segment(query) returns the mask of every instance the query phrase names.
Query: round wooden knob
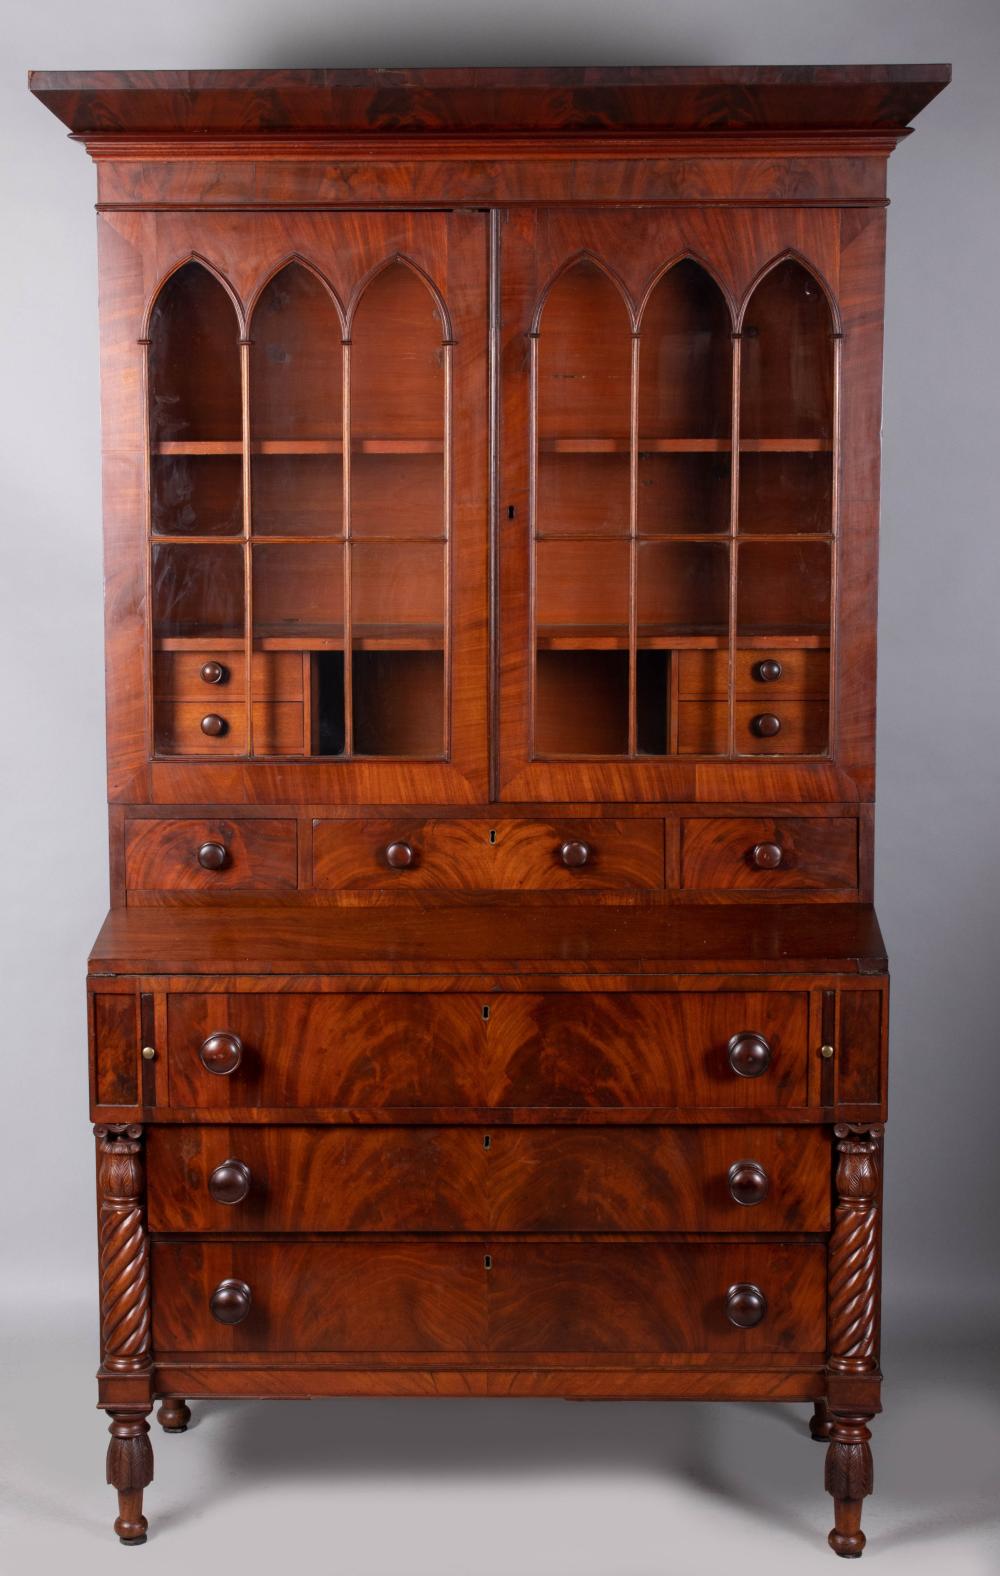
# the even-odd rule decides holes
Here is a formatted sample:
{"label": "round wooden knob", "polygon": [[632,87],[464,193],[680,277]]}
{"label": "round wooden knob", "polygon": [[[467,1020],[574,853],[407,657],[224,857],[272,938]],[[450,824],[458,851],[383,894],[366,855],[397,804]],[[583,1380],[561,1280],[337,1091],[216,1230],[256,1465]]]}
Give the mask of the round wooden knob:
{"label": "round wooden knob", "polygon": [[224,736],[227,731],[228,725],[225,719],[218,714],[210,713],[203,717],[200,724],[201,731],[207,736],[216,738]]}
{"label": "round wooden knob", "polygon": [[200,677],[207,685],[219,685],[226,681],[229,675],[226,667],[217,661],[211,660],[203,664],[200,670]]}
{"label": "round wooden knob", "polygon": [[569,839],[562,843],[560,850],[560,857],[565,867],[573,869],[581,868],[587,864],[591,855],[591,848],[585,841]]}
{"label": "round wooden knob", "polygon": [[766,1040],[758,1032],[744,1031],[733,1036],[728,1043],[728,1059],[732,1071],[742,1078],[755,1078],[761,1076],[769,1067],[771,1059],[771,1050]]}
{"label": "round wooden knob", "polygon": [[208,1037],[203,1043],[200,1050],[200,1058],[206,1070],[214,1075],[227,1076],[236,1071],[240,1064],[243,1052],[243,1043],[237,1035],[227,1031],[219,1031]]}
{"label": "round wooden knob", "polygon": [[762,1322],[767,1310],[767,1303],[763,1293],[757,1286],[749,1283],[737,1283],[729,1288],[725,1301],[725,1312],[730,1323],[738,1328],[751,1328]]}
{"label": "round wooden knob", "polygon": [[756,716],[752,719],[750,726],[754,735],[760,738],[768,738],[776,736],[781,731],[781,721],[774,713],[764,713]]}
{"label": "round wooden knob", "polygon": [[213,1200],[223,1205],[233,1205],[243,1201],[248,1195],[251,1183],[251,1169],[242,1161],[230,1158],[224,1161],[213,1170],[208,1180],[208,1190]]}
{"label": "round wooden knob", "polygon": [[742,1205],[749,1206],[759,1204],[766,1198],[769,1188],[769,1181],[766,1171],[757,1161],[743,1160],[735,1163],[730,1167],[728,1174],[729,1191],[734,1201]]}
{"label": "round wooden knob", "polygon": [[782,675],[782,664],[777,659],[764,659],[755,664],[753,671],[753,677],[758,681],[764,683],[774,682],[780,679]]}
{"label": "round wooden knob", "polygon": [[228,853],[225,845],[216,841],[206,841],[198,848],[198,862],[203,869],[215,871],[220,870],[226,865],[228,858]]}
{"label": "round wooden knob", "polygon": [[249,1314],[252,1301],[251,1289],[246,1282],[236,1279],[225,1279],[217,1286],[209,1300],[209,1307],[212,1315],[220,1324],[235,1325],[243,1322]]}
{"label": "round wooden knob", "polygon": [[779,868],[783,860],[783,848],[775,842],[761,842],[754,845],[750,852],[750,861],[754,868],[762,870],[770,870]]}
{"label": "round wooden knob", "polygon": [[390,868],[397,869],[407,869],[413,865],[416,857],[414,847],[405,841],[395,841],[386,846],[385,853],[386,861]]}

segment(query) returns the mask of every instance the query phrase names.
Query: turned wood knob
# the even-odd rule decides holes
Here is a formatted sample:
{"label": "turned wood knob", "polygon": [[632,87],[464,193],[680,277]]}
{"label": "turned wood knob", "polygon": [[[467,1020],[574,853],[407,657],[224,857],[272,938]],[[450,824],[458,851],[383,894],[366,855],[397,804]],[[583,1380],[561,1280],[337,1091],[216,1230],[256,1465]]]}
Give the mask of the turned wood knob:
{"label": "turned wood knob", "polygon": [[729,1191],[734,1201],[742,1205],[750,1206],[758,1204],[766,1198],[769,1188],[769,1179],[762,1165],[753,1160],[743,1160],[735,1163],[730,1167],[728,1174]]}
{"label": "turned wood knob", "polygon": [[758,682],[768,683],[777,681],[782,675],[782,664],[777,659],[764,659],[755,664],[753,671],[753,676]]}
{"label": "turned wood knob", "polygon": [[212,1315],[220,1324],[233,1325],[241,1323],[249,1314],[252,1301],[251,1289],[246,1282],[236,1279],[225,1279],[217,1286],[209,1300],[209,1307]]}
{"label": "turned wood knob", "polygon": [[752,733],[759,738],[770,738],[776,736],[781,731],[781,723],[779,717],[772,713],[762,713],[753,718],[750,725]]}
{"label": "turned wood knob", "polygon": [[201,868],[214,871],[220,870],[226,865],[228,857],[227,849],[222,843],[215,841],[206,841],[199,848],[197,858]]}
{"label": "turned wood knob", "polygon": [[733,1036],[728,1043],[728,1059],[732,1071],[742,1078],[757,1078],[768,1069],[771,1059],[771,1050],[766,1040],[758,1032],[743,1031]]}
{"label": "turned wood knob", "polygon": [[572,869],[581,868],[588,863],[592,851],[590,845],[581,840],[568,839],[562,843],[559,851],[562,862],[566,867]]}
{"label": "turned wood knob", "polygon": [[200,677],[208,685],[218,685],[224,682],[228,677],[228,671],[224,665],[213,659],[203,664],[200,670]]}
{"label": "turned wood knob", "polygon": [[750,852],[750,861],[754,868],[762,870],[770,870],[779,868],[783,860],[783,849],[776,842],[761,842],[754,845]]}
{"label": "turned wood knob", "polygon": [[203,1043],[200,1050],[200,1058],[205,1069],[212,1074],[225,1076],[233,1073],[239,1066],[242,1058],[243,1044],[241,1040],[236,1034],[226,1031],[219,1031],[208,1037]]}
{"label": "turned wood knob", "polygon": [[218,714],[210,713],[203,717],[200,724],[201,731],[207,736],[216,738],[221,737],[227,732],[228,725],[225,719]]}
{"label": "turned wood knob", "polygon": [[749,1283],[737,1283],[729,1288],[725,1301],[726,1316],[731,1324],[738,1328],[751,1328],[762,1322],[767,1310],[767,1303],[763,1293],[757,1286]]}
{"label": "turned wood knob", "polygon": [[390,868],[397,869],[407,869],[413,865],[416,857],[414,847],[405,841],[395,841],[386,846],[385,853],[386,861]]}
{"label": "turned wood knob", "polygon": [[231,1158],[224,1161],[213,1170],[208,1180],[208,1191],[215,1202],[226,1205],[233,1205],[243,1201],[248,1195],[251,1183],[251,1170],[243,1161]]}

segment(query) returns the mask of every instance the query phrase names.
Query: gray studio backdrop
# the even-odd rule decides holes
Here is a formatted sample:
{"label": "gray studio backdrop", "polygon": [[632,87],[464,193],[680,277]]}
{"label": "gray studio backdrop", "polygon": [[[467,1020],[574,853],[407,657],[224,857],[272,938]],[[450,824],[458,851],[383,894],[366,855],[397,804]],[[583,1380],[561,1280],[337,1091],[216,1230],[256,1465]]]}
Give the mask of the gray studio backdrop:
{"label": "gray studio backdrop", "polygon": [[158,8],[128,0],[7,0],[0,79],[0,144],[3,160],[0,332],[0,698],[2,1016],[0,1181],[3,1227],[0,1297],[33,1308],[80,1303],[80,1319],[94,1318],[95,1266],[83,981],[86,953],[107,908],[93,166],[25,89],[26,68],[862,62],[953,60],[956,79],[891,159],[880,623],[877,905],[893,961],[892,1104],[888,1143],[886,1297],[890,1320],[930,1323],[954,1310],[980,1329],[996,1310],[1000,968],[997,936],[1000,608],[998,381],[1000,316],[997,312],[1000,16],[997,0],[662,0],[416,0],[177,0]]}

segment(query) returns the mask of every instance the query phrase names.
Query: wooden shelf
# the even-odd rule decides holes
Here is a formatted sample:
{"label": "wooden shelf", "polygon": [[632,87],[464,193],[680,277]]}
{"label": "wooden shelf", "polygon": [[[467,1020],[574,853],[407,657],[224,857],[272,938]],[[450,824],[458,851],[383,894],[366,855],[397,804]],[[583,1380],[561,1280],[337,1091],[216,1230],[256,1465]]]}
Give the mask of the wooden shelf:
{"label": "wooden shelf", "polygon": [[164,441],[153,446],[153,454],[159,457],[242,456],[243,446],[241,439],[231,440]]}
{"label": "wooden shelf", "polygon": [[[444,454],[444,438],[354,437],[351,442],[351,453],[367,455],[399,455]],[[255,439],[249,447],[254,456],[342,455],[344,450],[343,439],[331,437],[320,439]],[[241,456],[244,448],[241,440],[164,441],[153,446],[154,456],[162,457]]]}
{"label": "wooden shelf", "polygon": [[[639,436],[636,444],[637,452],[644,454],[694,454],[731,453],[733,445],[730,439],[716,438],[664,438]],[[586,453],[629,454],[631,441],[626,437],[566,437],[543,437],[539,443],[540,453],[565,455]],[[778,438],[742,438],[738,445],[740,453],[832,453],[832,442],[825,438]]]}
{"label": "wooden shelf", "polygon": [[[628,627],[623,625],[551,625],[538,628],[535,647],[540,651],[595,650],[627,650],[629,643]],[[725,649],[728,644],[728,630],[690,627],[682,630],[664,630],[640,626],[637,635],[637,648],[643,650]],[[736,649],[779,648],[825,649],[830,645],[829,633],[803,630],[742,630],[735,640]]]}
{"label": "wooden shelf", "polygon": [[[438,624],[377,624],[357,623],[352,626],[352,648],[357,651],[427,651],[444,649],[444,628]],[[344,646],[344,629],[342,623],[318,625],[257,627],[254,634],[254,649],[266,651],[295,650],[342,650]]]}

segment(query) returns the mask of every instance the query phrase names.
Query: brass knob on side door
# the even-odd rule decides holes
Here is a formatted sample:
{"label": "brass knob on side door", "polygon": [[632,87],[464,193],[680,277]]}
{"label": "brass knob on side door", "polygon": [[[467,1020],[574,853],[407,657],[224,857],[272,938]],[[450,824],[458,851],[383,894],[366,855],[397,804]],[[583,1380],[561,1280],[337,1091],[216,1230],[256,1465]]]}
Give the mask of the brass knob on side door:
{"label": "brass knob on side door", "polygon": [[208,1191],[215,1202],[225,1205],[236,1205],[247,1198],[251,1184],[251,1170],[245,1163],[237,1159],[230,1158],[224,1161],[213,1170],[208,1180]]}
{"label": "brass knob on side door", "polygon": [[746,1329],[751,1328],[759,1324],[765,1316],[767,1309],[766,1298],[758,1286],[748,1283],[737,1283],[729,1288],[725,1301],[725,1312],[730,1323],[737,1328]]}
{"label": "brass knob on side door", "polygon": [[771,1057],[771,1050],[767,1041],[758,1032],[744,1031],[733,1036],[728,1043],[728,1061],[733,1072],[742,1078],[755,1078],[760,1076],[770,1067]]}
{"label": "brass knob on side door", "polygon": [[244,1048],[239,1036],[228,1031],[219,1031],[206,1038],[200,1049],[200,1058],[206,1071],[216,1075],[227,1076],[236,1071],[240,1064]]}
{"label": "brass knob on side door", "polygon": [[216,1321],[225,1325],[235,1325],[244,1321],[249,1314],[252,1302],[252,1294],[249,1286],[246,1282],[236,1279],[226,1279],[221,1282],[213,1292],[209,1300],[210,1312]]}
{"label": "brass knob on side door", "polygon": [[392,842],[385,848],[385,859],[390,868],[400,870],[412,867],[416,856],[414,848],[408,842],[400,840]]}
{"label": "brass knob on side door", "polygon": [[767,1196],[769,1189],[769,1179],[762,1165],[752,1160],[737,1161],[729,1168],[728,1177],[729,1192],[736,1203],[746,1206],[751,1206],[761,1203]]}
{"label": "brass knob on side door", "polygon": [[206,870],[217,871],[223,869],[228,861],[228,852],[224,844],[216,841],[206,841],[199,847],[197,855],[199,865]]}
{"label": "brass knob on side door", "polygon": [[581,840],[568,839],[562,843],[559,851],[561,860],[565,867],[573,869],[581,868],[587,864],[591,856],[592,851],[590,845]]}

